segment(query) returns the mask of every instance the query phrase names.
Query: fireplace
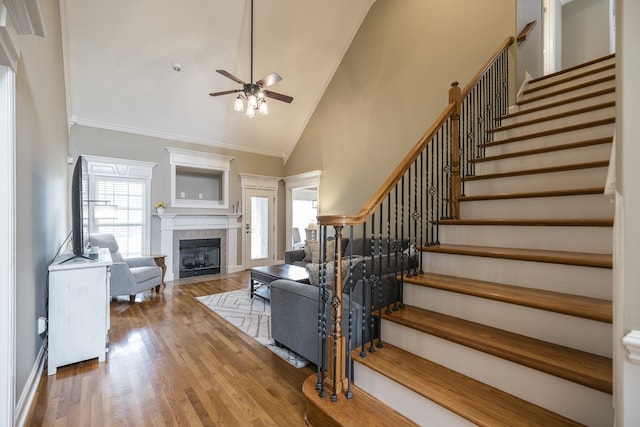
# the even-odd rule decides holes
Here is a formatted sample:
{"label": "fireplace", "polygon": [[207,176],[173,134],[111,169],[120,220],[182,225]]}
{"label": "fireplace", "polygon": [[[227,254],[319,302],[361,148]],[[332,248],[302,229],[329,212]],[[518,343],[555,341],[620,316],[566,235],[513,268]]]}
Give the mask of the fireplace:
{"label": "fireplace", "polygon": [[220,273],[221,258],[220,249],[221,251],[220,238],[206,238],[202,239],[184,239],[179,241],[179,278],[193,277],[196,276]]}

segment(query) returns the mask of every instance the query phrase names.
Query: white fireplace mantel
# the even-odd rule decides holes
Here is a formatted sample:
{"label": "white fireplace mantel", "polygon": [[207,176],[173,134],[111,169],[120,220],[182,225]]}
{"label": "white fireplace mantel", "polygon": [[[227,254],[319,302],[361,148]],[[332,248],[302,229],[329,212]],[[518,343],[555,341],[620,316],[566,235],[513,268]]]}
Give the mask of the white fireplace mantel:
{"label": "white fireplace mantel", "polygon": [[167,268],[166,275],[166,280],[173,280],[178,277],[174,273],[174,232],[178,231],[217,230],[225,230],[226,249],[225,253],[226,257],[226,264],[221,266],[221,270],[228,273],[240,271],[243,267],[237,263],[238,237],[238,229],[241,228],[240,214],[212,214],[190,213],[163,213],[154,215],[160,218],[161,223],[160,227],[161,233],[161,252],[167,256],[166,263]]}

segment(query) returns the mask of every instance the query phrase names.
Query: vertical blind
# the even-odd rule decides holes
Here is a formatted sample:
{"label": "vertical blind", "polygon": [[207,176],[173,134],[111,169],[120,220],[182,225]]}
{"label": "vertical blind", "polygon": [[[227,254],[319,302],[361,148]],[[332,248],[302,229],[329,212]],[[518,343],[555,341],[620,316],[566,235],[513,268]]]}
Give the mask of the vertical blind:
{"label": "vertical blind", "polygon": [[93,218],[91,233],[112,233],[117,240],[121,253],[125,257],[139,256],[143,254],[146,215],[145,211],[146,201],[146,180],[93,175],[94,200],[107,201],[111,204],[117,206],[117,219],[101,219]]}

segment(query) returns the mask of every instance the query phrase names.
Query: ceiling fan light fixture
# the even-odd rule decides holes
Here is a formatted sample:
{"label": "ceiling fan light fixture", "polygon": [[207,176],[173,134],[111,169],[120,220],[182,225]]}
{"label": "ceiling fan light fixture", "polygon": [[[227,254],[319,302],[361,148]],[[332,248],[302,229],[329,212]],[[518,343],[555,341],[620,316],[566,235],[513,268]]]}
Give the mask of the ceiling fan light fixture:
{"label": "ceiling fan light fixture", "polygon": [[248,96],[247,106],[247,110],[251,109],[255,109],[254,110],[258,108],[257,97],[253,94],[252,94]]}
{"label": "ceiling fan light fixture", "polygon": [[246,116],[250,118],[251,118],[255,117],[256,113],[256,109],[255,108],[251,108],[247,107],[246,112]]}
{"label": "ceiling fan light fixture", "polygon": [[235,101],[234,106],[234,111],[238,112],[242,112],[244,109],[244,102],[241,95],[238,95]]}
{"label": "ceiling fan light fixture", "polygon": [[259,106],[258,108],[259,114],[264,115],[268,115],[268,106],[265,98],[260,98],[259,102]]}

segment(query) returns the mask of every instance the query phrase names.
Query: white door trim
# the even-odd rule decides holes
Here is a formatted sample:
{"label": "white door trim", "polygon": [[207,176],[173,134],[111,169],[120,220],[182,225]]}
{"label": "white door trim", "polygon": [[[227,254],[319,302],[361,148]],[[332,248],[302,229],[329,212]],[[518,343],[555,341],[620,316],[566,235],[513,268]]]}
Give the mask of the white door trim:
{"label": "white door trim", "polygon": [[[320,179],[322,172],[319,170],[291,176],[284,178],[286,193],[286,232],[285,238],[287,243],[285,250],[289,250],[292,249],[292,240],[293,202],[292,191],[294,190],[312,187],[316,187],[318,195],[320,194]],[[320,212],[320,202],[318,197],[318,212]]]}
{"label": "white door trim", "polygon": [[[277,200],[278,186],[281,179],[280,177],[265,176],[248,174],[239,174],[241,179],[242,197],[242,201],[243,209],[249,209],[250,203],[247,194],[248,189],[266,190],[270,191],[273,203],[273,222],[274,226],[273,233],[273,239],[271,239],[271,244],[269,248],[270,264],[275,263],[275,255],[278,244],[278,232],[277,227],[278,221]],[[242,234],[243,236],[242,240],[243,264],[246,269],[250,264],[250,243],[245,228],[248,222],[243,218]]]}
{"label": "white door trim", "polygon": [[0,425],[14,425],[15,411],[15,354],[16,344],[15,329],[16,282],[15,259],[16,248],[15,227],[15,211],[16,207],[15,188],[15,73],[7,67],[0,67],[0,129],[4,129],[0,134]]}

